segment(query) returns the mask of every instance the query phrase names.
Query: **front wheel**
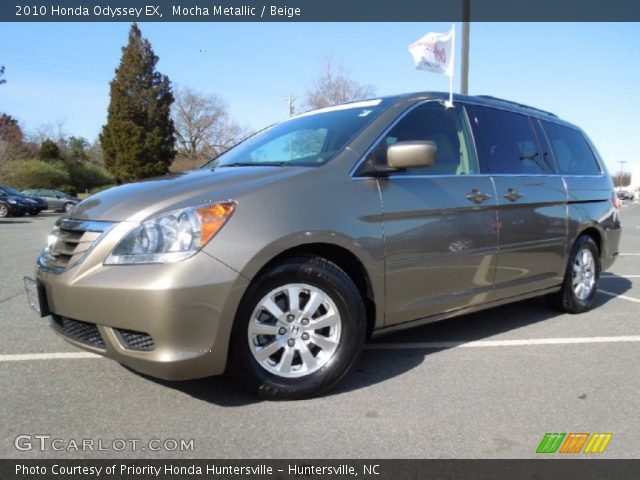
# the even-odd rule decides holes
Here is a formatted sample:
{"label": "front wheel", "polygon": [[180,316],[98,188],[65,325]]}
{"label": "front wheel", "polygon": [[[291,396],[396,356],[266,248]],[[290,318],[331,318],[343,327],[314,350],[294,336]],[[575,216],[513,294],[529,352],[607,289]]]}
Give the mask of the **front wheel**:
{"label": "front wheel", "polygon": [[9,216],[9,211],[8,207],[4,204],[0,204],[0,218],[5,218]]}
{"label": "front wheel", "polygon": [[565,275],[562,287],[560,291],[548,297],[550,305],[560,311],[574,314],[586,311],[591,308],[597,292],[601,268],[599,250],[591,236],[581,235],[574,244]]}
{"label": "front wheel", "polygon": [[74,206],[74,204],[70,202],[66,203],[65,202],[63,209],[65,213],[70,211]]}
{"label": "front wheel", "polygon": [[231,346],[230,371],[236,379],[262,398],[276,400],[305,398],[320,394],[335,386],[347,373],[361,352],[366,332],[366,317],[364,303],[358,290],[351,278],[335,264],[319,257],[298,257],[287,260],[271,269],[257,279],[247,292],[236,317]]}

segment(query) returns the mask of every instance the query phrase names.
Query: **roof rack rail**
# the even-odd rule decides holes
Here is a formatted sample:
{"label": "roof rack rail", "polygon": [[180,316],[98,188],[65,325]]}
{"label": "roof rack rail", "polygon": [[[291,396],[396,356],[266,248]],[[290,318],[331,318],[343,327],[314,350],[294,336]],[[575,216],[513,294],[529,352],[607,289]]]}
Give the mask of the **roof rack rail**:
{"label": "roof rack rail", "polygon": [[558,118],[558,116],[551,112],[534,107],[513,101],[500,98],[488,95],[477,95],[477,97],[485,99],[494,100],[514,105],[520,107],[537,111],[554,117]]}

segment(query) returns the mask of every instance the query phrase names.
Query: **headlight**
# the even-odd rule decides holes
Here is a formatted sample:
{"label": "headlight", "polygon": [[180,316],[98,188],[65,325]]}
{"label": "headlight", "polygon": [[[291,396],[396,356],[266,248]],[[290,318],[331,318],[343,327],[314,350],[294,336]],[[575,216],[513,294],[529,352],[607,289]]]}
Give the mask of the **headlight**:
{"label": "headlight", "polygon": [[175,211],[144,221],[125,236],[116,247],[104,263],[109,264],[172,263],[188,258],[193,255],[208,243],[218,232],[230,217],[235,209],[235,202],[225,202],[199,207],[194,207]]}
{"label": "headlight", "polygon": [[11,198],[9,198],[7,199],[8,203],[13,204],[14,204],[14,205],[18,203],[15,199]]}

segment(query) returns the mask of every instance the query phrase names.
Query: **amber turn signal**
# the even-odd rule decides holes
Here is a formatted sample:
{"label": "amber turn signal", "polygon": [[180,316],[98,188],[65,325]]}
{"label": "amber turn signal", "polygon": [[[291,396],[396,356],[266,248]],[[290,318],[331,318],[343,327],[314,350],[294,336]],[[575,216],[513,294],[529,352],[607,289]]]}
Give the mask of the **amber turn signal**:
{"label": "amber turn signal", "polygon": [[235,203],[228,202],[226,203],[219,203],[195,209],[195,211],[200,220],[201,225],[200,246],[202,247],[208,243],[218,232],[230,217],[235,209]]}

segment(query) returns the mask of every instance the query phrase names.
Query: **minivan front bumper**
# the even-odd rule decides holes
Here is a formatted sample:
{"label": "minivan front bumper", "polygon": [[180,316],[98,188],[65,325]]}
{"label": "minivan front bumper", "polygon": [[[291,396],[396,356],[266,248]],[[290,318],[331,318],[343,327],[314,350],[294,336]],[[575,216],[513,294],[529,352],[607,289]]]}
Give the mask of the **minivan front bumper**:
{"label": "minivan front bumper", "polygon": [[50,324],[56,333],[78,347],[113,359],[139,372],[168,380],[180,380],[204,377],[223,373],[225,369],[230,331],[237,307],[248,282],[235,271],[204,252],[200,252],[189,259],[173,264],[97,266],[78,275],[75,268],[61,273],[55,273],[38,266],[37,280],[43,287],[48,309],[52,314]]}

